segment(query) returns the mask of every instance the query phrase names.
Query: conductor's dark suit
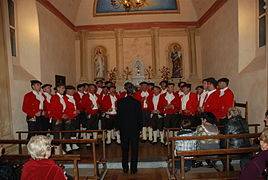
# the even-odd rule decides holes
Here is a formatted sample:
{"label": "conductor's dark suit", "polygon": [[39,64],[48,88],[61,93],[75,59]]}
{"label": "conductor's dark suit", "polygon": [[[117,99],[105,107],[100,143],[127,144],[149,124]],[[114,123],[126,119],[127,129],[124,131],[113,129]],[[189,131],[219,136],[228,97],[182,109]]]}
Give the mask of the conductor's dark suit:
{"label": "conductor's dark suit", "polygon": [[136,172],[137,170],[138,154],[138,150],[139,134],[142,127],[142,116],[141,103],[137,100],[135,99],[131,96],[127,96],[127,97],[119,100],[117,104],[117,111],[119,126],[120,133],[121,137],[122,159],[122,166],[125,172],[126,171],[128,170],[128,160],[129,144],[131,147],[131,172]]}

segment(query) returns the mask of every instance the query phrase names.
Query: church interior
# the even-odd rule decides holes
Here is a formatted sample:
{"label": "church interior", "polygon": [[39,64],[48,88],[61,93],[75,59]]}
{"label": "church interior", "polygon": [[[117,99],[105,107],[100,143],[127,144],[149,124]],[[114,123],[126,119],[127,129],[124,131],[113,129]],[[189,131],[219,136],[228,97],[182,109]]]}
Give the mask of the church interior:
{"label": "church interior", "polygon": [[[268,104],[268,63],[266,43],[267,7],[264,0],[116,0],[0,0],[0,56],[1,62],[0,91],[2,95],[0,103],[0,145],[5,148],[6,154],[27,154],[25,143],[8,143],[3,140],[26,140],[27,133],[16,133],[28,130],[24,112],[22,110],[24,95],[32,90],[30,80],[38,80],[45,84],[50,84],[54,87],[59,83],[76,86],[82,83],[94,83],[98,80],[108,80],[114,82],[118,91],[124,91],[124,82],[132,82],[135,86],[144,81],[152,82],[158,85],[163,79],[175,84],[177,90],[177,84],[182,81],[191,83],[193,92],[198,85],[202,85],[202,80],[209,77],[217,79],[225,77],[230,80],[229,88],[234,92],[234,101],[242,104],[247,103],[246,113],[242,108],[242,113],[247,115],[248,124],[257,125],[258,131],[250,126],[250,133],[260,133],[265,126],[264,119]],[[166,146],[160,144],[140,143],[138,173],[134,175],[124,174],[121,169],[121,147],[117,144],[105,145],[104,132],[100,130],[98,141],[88,140],[85,144],[94,143],[89,147],[84,147],[72,155],[80,154],[78,166],[79,176],[73,179],[88,179],[88,171],[96,179],[233,179],[237,179],[240,172],[237,161],[234,166],[237,171],[221,172],[209,168],[194,169],[183,174],[177,170],[169,169],[173,163],[172,155],[168,153],[173,144]],[[74,175],[75,168],[71,160],[63,164],[70,174]],[[97,163],[100,167],[96,168]]]}

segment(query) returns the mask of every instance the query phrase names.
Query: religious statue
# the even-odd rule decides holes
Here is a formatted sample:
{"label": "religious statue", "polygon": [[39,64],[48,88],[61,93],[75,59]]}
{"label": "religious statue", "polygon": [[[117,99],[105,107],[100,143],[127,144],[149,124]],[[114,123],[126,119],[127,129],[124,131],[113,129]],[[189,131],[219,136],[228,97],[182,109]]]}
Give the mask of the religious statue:
{"label": "religious statue", "polygon": [[113,82],[115,84],[116,83],[117,75],[117,70],[118,69],[114,68],[109,71],[108,72],[108,77],[109,81]]}
{"label": "religious statue", "polygon": [[169,56],[168,54],[169,59],[172,63],[172,73],[171,77],[174,78],[182,78],[182,56],[181,47],[178,43],[174,43],[169,46]]}
{"label": "religious statue", "polygon": [[93,60],[95,64],[95,77],[98,78],[103,78],[105,77],[106,61],[107,57],[106,59],[106,53],[105,53],[106,51],[104,47],[100,46],[96,47],[94,51],[94,55]]}
{"label": "religious statue", "polygon": [[149,67],[145,69],[147,77],[147,79],[151,79],[151,78],[153,71],[152,67],[150,65]]}
{"label": "religious statue", "polygon": [[132,70],[131,72],[129,68],[127,65],[126,69],[123,70],[123,78],[124,76],[125,80],[129,80],[129,76],[132,75]]}
{"label": "religious statue", "polygon": [[164,66],[160,69],[158,70],[160,71],[162,80],[167,81],[169,80],[170,72],[169,68]]}

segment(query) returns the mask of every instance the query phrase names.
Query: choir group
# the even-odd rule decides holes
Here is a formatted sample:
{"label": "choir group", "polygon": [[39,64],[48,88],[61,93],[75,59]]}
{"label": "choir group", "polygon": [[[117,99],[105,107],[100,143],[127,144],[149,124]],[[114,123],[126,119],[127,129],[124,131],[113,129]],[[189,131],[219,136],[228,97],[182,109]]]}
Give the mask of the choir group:
{"label": "choir group", "polygon": [[[118,124],[116,116],[117,112],[117,101],[127,96],[126,92],[122,91],[118,92],[114,84],[109,81],[104,82],[100,80],[93,84],[84,83],[80,84],[75,87],[70,85],[66,86],[59,84],[54,88],[55,92],[52,94],[53,89],[51,84],[43,84],[37,80],[31,80],[32,91],[25,95],[22,108],[25,113],[29,131],[66,130],[86,130],[107,129],[106,143],[111,144],[113,139],[120,145],[120,134],[118,130]],[[175,91],[175,84],[167,81],[161,81],[158,87],[155,83],[141,82],[136,92],[133,97],[141,102],[143,115],[143,126],[141,134],[141,140],[145,141],[149,140],[152,143],[157,143],[159,138],[161,143],[165,145],[164,136],[164,128],[175,128],[180,127],[180,122],[184,119],[190,120],[193,127],[201,124],[200,115],[203,112],[210,112],[215,115],[218,124],[223,124],[226,119],[228,109],[234,106],[234,96],[232,91],[228,88],[229,80],[226,78],[222,78],[217,81],[215,78],[207,78],[202,81],[202,85],[196,87],[196,92],[191,91],[191,84],[184,82],[178,82],[179,91]],[[64,138],[69,139],[97,137],[97,133],[88,134],[70,133],[64,133]],[[66,144],[66,152],[80,148],[76,144]],[[169,136],[176,136],[176,132],[170,131]],[[35,135],[35,133],[28,133],[28,139]],[[59,138],[59,134],[54,132],[54,139]]]}

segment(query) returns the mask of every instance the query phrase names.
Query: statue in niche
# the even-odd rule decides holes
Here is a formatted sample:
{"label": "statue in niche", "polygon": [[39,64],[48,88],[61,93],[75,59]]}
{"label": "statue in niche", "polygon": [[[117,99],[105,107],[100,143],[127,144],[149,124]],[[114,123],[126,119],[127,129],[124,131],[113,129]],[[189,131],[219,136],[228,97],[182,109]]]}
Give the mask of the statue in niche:
{"label": "statue in niche", "polygon": [[172,65],[172,71],[171,78],[182,78],[182,55],[181,46],[177,43],[173,43],[169,46],[168,50],[169,48],[168,55],[169,61],[171,61]]}
{"label": "statue in niche", "polygon": [[95,65],[95,78],[105,78],[105,74],[107,67],[106,65],[107,63],[106,49],[105,48],[101,46],[97,46],[94,50],[94,54],[93,61]]}

